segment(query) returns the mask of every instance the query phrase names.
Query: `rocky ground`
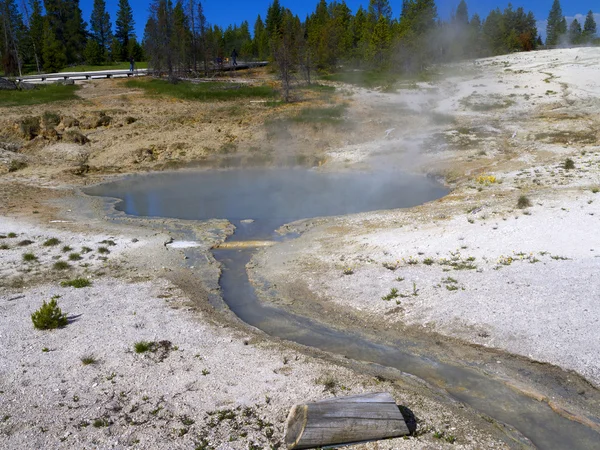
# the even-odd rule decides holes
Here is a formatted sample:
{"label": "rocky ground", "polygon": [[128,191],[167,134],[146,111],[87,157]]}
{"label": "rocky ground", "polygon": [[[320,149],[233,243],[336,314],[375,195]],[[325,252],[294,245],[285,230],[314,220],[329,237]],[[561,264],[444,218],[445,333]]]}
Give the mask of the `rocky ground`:
{"label": "rocky ground", "polygon": [[[593,281],[600,249],[594,232],[598,218],[596,193],[600,184],[598,49],[580,49],[512,55],[444,68],[427,82],[402,83],[384,92],[339,85],[335,93],[306,91],[296,104],[273,106],[245,102],[205,103],[149,98],[113,79],[85,83],[79,94],[84,100],[60,104],[2,109],[0,159],[6,171],[0,178],[0,334],[4,344],[0,349],[0,448],[70,448],[74,446],[105,448],[275,448],[282,443],[285,417],[292,404],[338,395],[385,389],[418,417],[416,431],[411,438],[367,444],[356,448],[500,448],[516,445],[494,424],[427,385],[397,373],[383,375],[371,368],[267,338],[209,305],[208,296],[217,292],[218,266],[207,251],[231,231],[223,221],[198,224],[170,221],[137,221],[118,216],[106,221],[104,204],[81,197],[76,188],[121,173],[190,166],[273,165],[293,162],[321,164],[322,170],[373,170],[392,167],[442,177],[453,190],[447,198],[406,211],[391,211],[308,221],[301,238],[260,251],[250,268],[251,275],[273,287],[265,298],[308,315],[327,310],[318,318],[366,328],[375,333],[406,329],[438,340],[439,335],[571,368],[595,383],[599,383],[597,289]],[[65,328],[51,332],[34,330],[29,314],[54,295],[71,320]],[[346,104],[343,122],[326,123],[282,121],[308,106],[327,107]],[[191,228],[206,262],[190,268],[182,251],[164,244],[188,235]],[[20,125],[28,115],[43,118],[39,135],[26,135]],[[91,286],[78,289],[60,284],[78,277],[91,281]],[[315,301],[312,309],[295,301],[298,291]],[[248,78],[257,83],[271,78],[259,70]],[[149,351],[136,353],[135,343],[151,342]],[[522,195],[531,203],[517,206]],[[564,167],[568,157],[575,167]]]}

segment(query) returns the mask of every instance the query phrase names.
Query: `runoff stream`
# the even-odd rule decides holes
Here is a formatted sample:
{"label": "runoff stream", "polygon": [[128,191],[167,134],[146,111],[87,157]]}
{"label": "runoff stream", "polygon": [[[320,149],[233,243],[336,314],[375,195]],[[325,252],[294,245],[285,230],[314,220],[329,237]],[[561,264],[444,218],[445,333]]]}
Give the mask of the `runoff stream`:
{"label": "runoff stream", "polygon": [[[360,172],[325,173],[304,169],[236,169],[223,171],[164,173],[131,177],[86,189],[87,194],[120,199],[115,208],[132,216],[161,217],[191,220],[227,219],[237,227],[230,241],[282,240],[274,231],[282,225],[301,219],[410,207],[440,198],[448,191],[432,179],[393,171],[372,173]],[[354,331],[340,331],[326,325],[261,302],[248,278],[246,266],[254,253],[253,249],[216,249],[212,252],[223,268],[220,284],[224,301],[240,319],[270,335],[363,362],[368,362],[397,369],[416,376],[447,391],[451,396],[488,416],[517,430],[539,449],[600,449],[600,434],[588,427],[554,412],[546,403],[535,400],[509,387],[501,381],[465,364],[443,362],[427,355],[426,344],[413,337],[404,338],[385,344],[374,342]]]}

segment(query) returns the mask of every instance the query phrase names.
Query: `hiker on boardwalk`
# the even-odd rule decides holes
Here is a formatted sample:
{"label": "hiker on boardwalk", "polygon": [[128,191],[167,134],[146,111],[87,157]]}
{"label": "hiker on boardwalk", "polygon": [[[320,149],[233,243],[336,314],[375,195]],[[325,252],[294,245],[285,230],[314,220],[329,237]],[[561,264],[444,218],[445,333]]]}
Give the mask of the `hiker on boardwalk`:
{"label": "hiker on boardwalk", "polygon": [[133,56],[131,56],[130,59],[130,68],[130,72],[133,72],[134,71],[135,61]]}
{"label": "hiker on boardwalk", "polygon": [[232,66],[237,66],[237,58],[238,54],[235,48],[234,48],[231,54],[232,62]]}

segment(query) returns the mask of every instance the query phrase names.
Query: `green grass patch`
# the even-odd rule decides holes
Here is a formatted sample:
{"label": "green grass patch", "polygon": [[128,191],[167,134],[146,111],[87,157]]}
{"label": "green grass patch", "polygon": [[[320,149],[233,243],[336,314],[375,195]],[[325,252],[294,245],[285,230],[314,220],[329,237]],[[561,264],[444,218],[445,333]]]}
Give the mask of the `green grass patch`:
{"label": "green grass patch", "polygon": [[292,118],[292,121],[299,123],[317,123],[338,124],[343,121],[343,117],[346,107],[344,104],[331,107],[311,107],[303,108],[296,116]]}
{"label": "green grass patch", "polygon": [[186,100],[205,101],[224,101],[250,98],[273,99],[277,97],[277,92],[268,86],[250,86],[233,83],[211,82],[201,83],[195,84],[187,82],[170,83],[168,81],[155,79],[149,80],[136,80],[126,80],[125,85],[130,88],[136,88],[143,89],[148,95],[155,96],[172,97]]}
{"label": "green grass patch", "polygon": [[77,279],[69,280],[61,282],[61,286],[64,287],[84,288],[90,286],[91,286],[92,282],[87,279],[83,278],[75,278]]}
{"label": "green grass patch", "polygon": [[55,246],[59,244],[60,244],[61,241],[59,239],[55,238],[50,238],[43,243],[43,245],[47,247],[51,246]]}
{"label": "green grass patch", "polygon": [[28,90],[0,91],[0,107],[6,107],[30,105],[49,103],[53,102],[74,100],[79,98],[76,93],[80,86],[72,85],[67,85],[47,84],[49,85],[38,86],[34,89]]}
{"label": "green grass patch", "polygon": [[144,353],[150,351],[153,345],[153,343],[152,342],[144,341],[139,341],[134,344],[134,349],[136,353]]}
{"label": "green grass patch", "polygon": [[70,269],[71,266],[65,261],[58,261],[54,263],[53,268],[55,270],[65,270]]}
{"label": "green grass patch", "polygon": [[23,260],[27,262],[32,262],[37,261],[38,258],[32,253],[25,253],[23,256]]}
{"label": "green grass patch", "polygon": [[[61,70],[60,69],[60,73],[80,72],[97,71],[120,70],[130,70],[130,62],[122,62],[120,63],[111,64],[103,65],[80,65],[68,67]],[[148,63],[146,62],[135,62],[135,69],[148,69]]]}

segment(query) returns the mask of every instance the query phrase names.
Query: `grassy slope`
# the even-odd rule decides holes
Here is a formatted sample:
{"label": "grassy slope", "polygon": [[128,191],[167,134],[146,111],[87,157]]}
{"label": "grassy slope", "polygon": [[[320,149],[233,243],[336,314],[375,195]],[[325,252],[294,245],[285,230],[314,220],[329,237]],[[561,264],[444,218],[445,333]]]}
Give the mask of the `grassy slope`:
{"label": "grassy slope", "polygon": [[0,91],[0,107],[5,107],[40,104],[60,101],[73,100],[78,98],[76,92],[80,87],[73,85],[62,85],[50,84],[48,85],[39,86],[32,90],[14,91]]}

